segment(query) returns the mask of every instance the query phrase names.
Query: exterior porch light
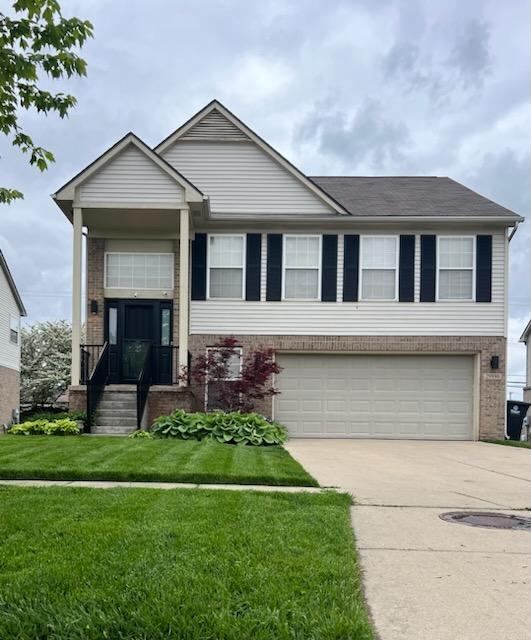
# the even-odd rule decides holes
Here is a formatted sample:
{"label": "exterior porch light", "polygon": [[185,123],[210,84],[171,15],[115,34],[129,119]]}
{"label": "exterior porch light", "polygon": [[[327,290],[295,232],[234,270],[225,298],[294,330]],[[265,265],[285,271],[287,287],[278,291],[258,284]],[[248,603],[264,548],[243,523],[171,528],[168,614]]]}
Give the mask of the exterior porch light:
{"label": "exterior porch light", "polygon": [[98,313],[98,301],[93,299],[93,300],[90,301],[90,311],[92,315],[97,315]]}

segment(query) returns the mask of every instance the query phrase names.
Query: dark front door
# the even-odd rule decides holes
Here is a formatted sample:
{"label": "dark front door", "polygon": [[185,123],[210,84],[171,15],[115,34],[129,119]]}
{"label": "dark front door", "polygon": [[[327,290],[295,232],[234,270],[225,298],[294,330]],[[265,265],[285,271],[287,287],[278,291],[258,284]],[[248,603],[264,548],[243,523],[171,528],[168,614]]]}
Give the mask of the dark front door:
{"label": "dark front door", "polygon": [[111,383],[132,383],[136,382],[148,354],[152,359],[154,383],[165,384],[171,383],[172,369],[172,313],[171,302],[144,300],[107,300],[106,304],[105,339],[109,342],[111,363]]}

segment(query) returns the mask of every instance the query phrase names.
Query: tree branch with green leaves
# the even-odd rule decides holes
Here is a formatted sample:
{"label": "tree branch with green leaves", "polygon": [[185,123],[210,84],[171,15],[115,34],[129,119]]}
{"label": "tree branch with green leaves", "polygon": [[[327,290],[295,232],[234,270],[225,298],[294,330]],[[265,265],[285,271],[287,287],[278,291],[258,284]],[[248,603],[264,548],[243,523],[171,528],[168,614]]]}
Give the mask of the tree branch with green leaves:
{"label": "tree branch with green leaves", "polygon": [[[53,93],[42,88],[42,79],[46,77],[53,80],[75,76],[86,76],[87,62],[76,53],[93,34],[93,26],[89,21],[63,17],[59,3],[55,0],[16,0],[12,5],[11,15],[0,11],[0,131],[23,153],[29,155],[29,163],[44,172],[55,159],[53,153],[35,143],[28,133],[23,130],[20,121],[21,111],[33,109],[42,114],[56,113],[63,119],[76,104],[76,97],[61,92]],[[0,186],[0,203],[9,203],[16,199],[23,198],[22,192],[14,188]]]}

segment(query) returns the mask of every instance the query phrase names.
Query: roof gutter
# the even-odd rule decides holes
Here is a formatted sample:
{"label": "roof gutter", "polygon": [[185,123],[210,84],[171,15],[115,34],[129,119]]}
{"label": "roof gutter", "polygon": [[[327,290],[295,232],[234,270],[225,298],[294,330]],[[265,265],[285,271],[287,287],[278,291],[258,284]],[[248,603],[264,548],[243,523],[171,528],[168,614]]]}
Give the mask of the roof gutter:
{"label": "roof gutter", "polygon": [[446,223],[450,222],[467,223],[474,223],[481,222],[486,224],[493,223],[504,223],[508,226],[517,225],[525,220],[520,216],[421,216],[399,216],[395,215],[383,216],[359,216],[353,215],[347,216],[343,215],[315,216],[306,216],[299,219],[292,215],[279,215],[269,214],[266,216],[243,214],[239,215],[214,213],[210,215],[210,219],[222,221],[245,221],[249,222],[258,220],[263,221],[297,222],[310,223],[347,221],[351,224],[357,222],[383,223],[396,222],[411,222],[420,223],[427,222]]}

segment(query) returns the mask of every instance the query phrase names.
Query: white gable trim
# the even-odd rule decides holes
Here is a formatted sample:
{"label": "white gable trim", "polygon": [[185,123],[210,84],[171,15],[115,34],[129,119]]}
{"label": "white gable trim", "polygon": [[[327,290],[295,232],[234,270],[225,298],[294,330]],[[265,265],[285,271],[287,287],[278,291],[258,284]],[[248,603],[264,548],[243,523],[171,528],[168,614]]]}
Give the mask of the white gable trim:
{"label": "white gable trim", "polygon": [[134,146],[162,170],[179,184],[184,190],[186,202],[203,202],[204,198],[203,193],[163,159],[139,138],[134,134],[130,132],[106,151],[94,161],[57,191],[53,196],[54,200],[61,201],[65,200],[70,201],[75,201],[75,190],[83,183],[121,153],[130,145]]}
{"label": "white gable trim", "polygon": [[319,198],[338,213],[345,215],[350,215],[344,208],[304,175],[299,169],[292,164],[264,140],[256,134],[217,100],[213,100],[178,129],[160,143],[154,149],[158,154],[162,153],[182,137],[203,118],[214,110],[220,111],[232,124],[243,132],[247,137],[310,190]]}

